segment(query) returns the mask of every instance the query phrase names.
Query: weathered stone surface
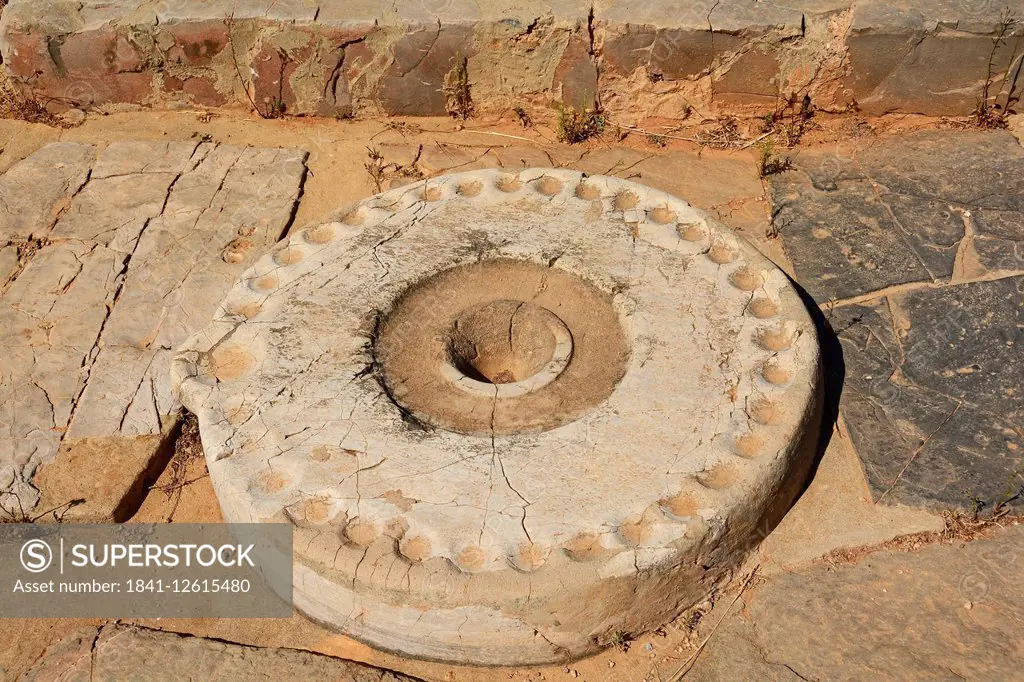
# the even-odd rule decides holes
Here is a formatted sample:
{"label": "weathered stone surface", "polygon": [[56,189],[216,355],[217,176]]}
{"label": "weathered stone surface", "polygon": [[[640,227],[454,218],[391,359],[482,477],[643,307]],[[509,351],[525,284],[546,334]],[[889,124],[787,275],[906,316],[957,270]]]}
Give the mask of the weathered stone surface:
{"label": "weathered stone surface", "polygon": [[1020,555],[1024,550],[1024,527],[1016,526],[996,530],[993,539],[927,547],[916,553],[874,552],[856,564],[788,571],[749,591],[717,631],[686,678],[696,680],[747,679],[782,680],[937,679],[1003,679],[1014,676],[1022,653],[1016,625],[1024,615],[1024,600],[1018,585],[1023,577]]}
{"label": "weathered stone surface", "polygon": [[[963,115],[973,110],[981,100],[986,79],[990,77],[994,85],[989,96],[997,96],[1007,69],[1019,71],[1021,62],[1015,37],[993,48],[993,35],[997,32],[1000,14],[1004,7],[1019,14],[1024,3],[1005,3],[997,7],[989,3],[930,2],[924,7],[904,6],[873,0],[854,4],[850,33],[846,39],[851,68],[846,82],[860,109],[870,114],[903,111],[937,115]],[[1016,92],[1019,96],[1022,84],[1018,81]],[[1012,85],[1017,78],[1007,80]]]}
{"label": "weathered stone surface", "polygon": [[[821,304],[841,299],[830,315],[845,349],[846,379],[841,408],[876,499],[935,507],[971,508],[976,500],[995,505],[1020,472],[1024,414],[1018,387],[1022,281],[1024,277],[1024,151],[1009,134],[930,132],[886,140],[854,151],[846,147],[799,156],[797,170],[772,179],[774,221],[802,286]],[[849,306],[841,300],[853,297],[864,303]]]}
{"label": "weathered stone surface", "polygon": [[39,508],[43,511],[58,510],[61,519],[84,523],[124,522],[129,518],[171,454],[166,438],[169,433],[159,433],[130,437],[66,438],[60,446],[52,462],[41,466],[32,483],[40,492]]}
{"label": "weathered stone surface", "polygon": [[[190,67],[209,67],[218,56],[228,47],[230,40],[227,26],[221,18],[206,20],[193,14],[189,21],[169,23],[166,29],[174,41],[167,53],[168,62],[175,65]],[[245,8],[251,7],[251,3],[246,3]]]}
{"label": "weathered stone surface", "polygon": [[39,464],[53,459],[87,376],[95,345],[115,295],[124,256],[102,246],[77,243],[60,243],[39,252],[0,298],[0,343],[6,351],[0,358],[3,410],[0,461],[14,465],[18,471],[17,481],[23,484],[12,488],[21,502],[10,498],[8,490],[0,491],[0,504],[7,509],[22,507],[30,510],[38,500],[34,490],[28,485]]}
{"label": "weathered stone surface", "polygon": [[36,154],[16,164],[0,177],[0,241],[24,240],[32,236],[39,238],[46,237],[61,212],[65,209],[71,198],[86,181],[94,156],[94,150],[91,146],[72,143],[60,143],[48,146]]}
{"label": "weathered stone surface", "polygon": [[126,679],[177,680],[184,676],[199,679],[327,679],[348,682],[411,682],[414,678],[365,665],[304,651],[251,647],[135,627],[106,625],[99,628],[84,628],[48,648],[43,657],[19,678],[24,682],[44,682],[54,680],[122,680]]}
{"label": "weathered stone surface", "polygon": [[12,277],[15,275],[19,268],[19,259],[17,246],[12,244],[7,246],[0,247],[0,289],[4,288]]}
{"label": "weathered stone surface", "polygon": [[741,41],[735,37],[727,34],[716,35],[707,30],[631,28],[627,31],[605,37],[604,47],[605,63],[611,71],[626,75],[643,66],[652,78],[670,80],[692,78],[710,70],[714,62],[741,45]]}
{"label": "weathered stone surface", "polygon": [[800,282],[820,302],[865,294],[893,285],[924,281],[958,281],[991,273],[1024,272],[1024,150],[1009,134],[1001,132],[931,132],[895,138],[859,149],[844,146],[831,150],[810,150],[796,159],[797,170],[772,177],[773,223],[781,235]]}
{"label": "weathered stone surface", "polygon": [[456,67],[461,59],[470,57],[475,51],[472,41],[472,30],[468,27],[445,28],[435,26],[412,31],[403,35],[390,49],[393,61],[380,80],[378,98],[386,113],[398,115],[411,114],[442,115],[446,113],[444,86],[446,75]]}
{"label": "weathered stone surface", "polygon": [[763,110],[774,111],[785,97],[781,90],[779,63],[776,57],[759,50],[752,50],[742,55],[732,63],[724,75],[714,80],[715,95],[718,100],[739,105],[752,105]]}
{"label": "weathered stone surface", "polygon": [[[873,113],[892,110],[965,115],[974,109],[982,92],[1002,5],[982,3],[965,8],[953,0],[940,0],[910,7],[871,0],[778,1],[706,0],[641,4],[615,0],[595,4],[578,0],[497,5],[461,0],[404,0],[380,5],[329,0],[261,0],[240,6],[230,0],[178,0],[156,3],[137,0],[82,4],[70,0],[10,0],[0,25],[0,55],[14,76],[49,97],[52,107],[136,103],[161,105],[245,103],[239,78],[258,93],[257,108],[278,97],[293,113],[331,115],[362,113],[442,114],[443,77],[460,57],[469,57],[480,110],[504,110],[525,98],[585,105],[592,91],[604,90],[604,103],[627,114],[673,111],[690,99],[726,112],[769,108],[776,91],[809,92],[819,108],[843,109],[855,105]],[[994,53],[995,81],[1001,85],[1004,71],[1019,72],[1021,61],[1012,62],[1013,40]],[[675,83],[637,104],[623,81],[638,85],[664,80]],[[689,88],[687,81],[716,79],[718,87]],[[301,46],[291,41],[300,32],[310,39]],[[596,59],[582,59],[579,46],[593,53]],[[649,79],[632,79],[642,67]],[[1024,10],[1019,0],[1011,1],[1010,9]]]}
{"label": "weathered stone surface", "polygon": [[[318,3],[313,0],[249,0],[242,4],[229,0],[171,0],[157,5],[155,12],[160,23],[185,23],[195,19],[219,22],[229,16],[234,16],[237,20],[262,18],[288,22],[310,21],[317,15]],[[133,8],[139,3],[131,1],[120,0],[121,4]]]}
{"label": "weathered stone surface", "polygon": [[597,66],[590,52],[589,37],[585,33],[576,35],[568,42],[555,73],[555,88],[559,90],[562,103],[580,110],[592,110],[596,106],[598,93],[598,73]]}
{"label": "weathered stone surface", "polygon": [[[819,436],[818,352],[814,327],[787,277],[737,236],[678,198],[627,181],[561,170],[478,171],[429,179],[366,200],[330,221],[295,235],[255,264],[223,302],[210,326],[187,340],[171,367],[181,399],[199,418],[208,466],[226,520],[289,520],[297,526],[296,603],[309,616],[385,648],[416,656],[494,664],[562,660],[594,650],[620,630],[654,628],[700,599],[757,543],[758,531],[778,520],[799,488]],[[644,444],[622,450],[641,431]]]}
{"label": "weathered stone surface", "polygon": [[[91,146],[56,144],[45,148],[0,177],[0,187],[22,188],[30,181],[42,188],[42,209],[11,229],[23,234],[36,233],[53,241],[26,255],[24,269],[13,263],[0,302],[2,406],[0,464],[17,474],[0,489],[0,505],[32,509],[39,495],[31,483],[40,465],[55,461],[36,479],[51,506],[85,498],[68,516],[86,520],[109,520],[125,509],[124,501],[141,490],[153,458],[174,424],[179,405],[170,392],[167,376],[170,350],[208,320],[222,294],[262,249],[279,240],[291,219],[305,173],[304,153],[223,146],[193,142],[120,142],[103,149],[89,173],[95,151]],[[89,161],[72,169],[55,160],[65,154]],[[67,177],[75,178],[73,199],[68,193]]]}
{"label": "weathered stone surface", "polygon": [[889,296],[873,305],[843,307],[834,311],[832,323],[838,328],[845,352],[846,373],[843,410],[855,447],[863,462],[875,499],[919,505],[971,509],[977,500],[993,507],[1018,486],[1024,446],[1024,399],[1019,388],[1022,367],[1020,348],[1024,318],[1020,302],[1024,276],[989,282],[979,282]]}

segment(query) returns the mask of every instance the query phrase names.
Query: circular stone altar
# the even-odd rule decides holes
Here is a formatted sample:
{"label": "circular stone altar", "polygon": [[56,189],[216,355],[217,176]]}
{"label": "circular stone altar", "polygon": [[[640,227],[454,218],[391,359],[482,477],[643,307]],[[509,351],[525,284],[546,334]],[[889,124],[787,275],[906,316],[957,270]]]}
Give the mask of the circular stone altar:
{"label": "circular stone altar", "polygon": [[187,342],[171,364],[174,383],[182,402],[197,415],[211,477],[227,522],[287,522],[295,525],[294,601],[305,615],[373,645],[410,656],[480,664],[528,664],[567,660],[592,652],[621,634],[657,628],[703,598],[732,572],[788,508],[806,477],[821,426],[819,352],[812,320],[785,275],[734,233],[678,198],[617,178],[548,169],[517,172],[479,171],[440,177],[375,196],[289,238],[251,268],[229,294],[210,325]]}

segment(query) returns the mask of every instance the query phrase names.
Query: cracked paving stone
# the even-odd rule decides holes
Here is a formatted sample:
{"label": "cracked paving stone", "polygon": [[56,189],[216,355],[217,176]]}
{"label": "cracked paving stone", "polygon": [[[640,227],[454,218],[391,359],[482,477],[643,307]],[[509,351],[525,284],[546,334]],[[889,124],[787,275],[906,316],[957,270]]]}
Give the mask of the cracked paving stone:
{"label": "cracked paving stone", "polygon": [[87,180],[96,153],[91,145],[71,143],[54,143],[14,165],[0,177],[0,242],[24,240],[32,236],[38,238],[45,237],[68,202]]}
{"label": "cracked paving stone", "polygon": [[929,131],[851,147],[807,151],[795,159],[796,170],[772,177],[773,222],[794,265],[798,280],[818,302],[854,297],[895,285],[925,281],[960,281],[992,274],[1024,272],[1024,150],[1009,133]]}
{"label": "cracked paving stone", "polygon": [[1024,593],[1019,588],[1022,577],[1020,556],[1024,553],[1024,526],[1013,526],[992,530],[992,537],[971,542],[927,546],[919,552],[874,552],[853,565],[819,566],[782,573],[747,591],[719,628],[685,679],[697,681],[731,679],[789,680],[941,679],[958,680],[1009,679],[1019,676],[1021,653],[1020,627],[1024,612]]}
{"label": "cracked paving stone", "polygon": [[283,648],[260,648],[130,626],[106,625],[83,628],[49,647],[41,659],[19,677],[22,682],[42,682],[46,680],[118,680],[143,678],[147,680],[214,679],[246,680],[261,679],[326,679],[348,682],[414,682],[415,678],[367,665],[310,652]]}
{"label": "cracked paving stone", "polygon": [[1024,364],[1021,348],[1024,343],[1024,275],[993,281],[969,283],[890,296],[871,304],[845,306],[834,310],[831,321],[843,346],[846,369],[842,410],[856,450],[863,463],[875,500],[926,506],[972,509],[977,499],[990,508],[1024,484],[1024,393],[1021,388]]}
{"label": "cracked paving stone", "polygon": [[[225,291],[256,256],[280,238],[291,222],[305,176],[304,151],[244,148],[194,142],[125,142],[113,143],[98,154],[92,146],[51,144],[0,176],[0,223],[16,236],[47,236],[47,240],[19,266],[16,244],[1,251],[7,283],[0,298],[0,339],[6,352],[0,360],[0,464],[15,474],[0,490],[0,502],[6,509],[36,506],[41,490],[44,505],[57,506],[75,498],[87,500],[68,515],[83,520],[108,520],[128,510],[128,498],[139,492],[161,447],[174,426],[180,405],[171,394],[168,375],[170,349],[208,321]],[[22,198],[27,191],[46,209],[31,215],[9,196]]]}
{"label": "cracked paving stone", "polygon": [[[119,142],[111,145],[100,154],[89,180],[57,222],[50,234],[51,239],[75,240],[102,245],[123,253],[132,253],[143,230],[163,211],[171,187],[195,162],[196,142],[166,143],[162,145],[134,142]],[[153,163],[147,163],[147,147],[156,154]]]}

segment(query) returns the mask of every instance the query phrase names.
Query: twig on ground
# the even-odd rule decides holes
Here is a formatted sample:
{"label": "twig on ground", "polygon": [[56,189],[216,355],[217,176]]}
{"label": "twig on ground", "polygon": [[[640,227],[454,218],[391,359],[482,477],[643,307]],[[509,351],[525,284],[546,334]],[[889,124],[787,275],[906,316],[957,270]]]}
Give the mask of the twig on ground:
{"label": "twig on ground", "polygon": [[717,621],[708,634],[702,641],[695,651],[691,654],[683,664],[672,676],[671,682],[677,682],[685,677],[692,668],[708,643],[724,620],[730,615],[732,608],[741,597],[756,577],[760,568],[759,563],[747,576],[741,586],[738,593],[726,608],[725,612],[722,617]]}

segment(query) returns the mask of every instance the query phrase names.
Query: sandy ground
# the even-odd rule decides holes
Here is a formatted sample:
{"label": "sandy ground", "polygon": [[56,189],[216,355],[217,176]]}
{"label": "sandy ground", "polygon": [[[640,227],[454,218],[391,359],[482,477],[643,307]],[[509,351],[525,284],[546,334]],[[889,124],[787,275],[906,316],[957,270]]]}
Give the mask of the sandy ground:
{"label": "sandy ground", "polygon": [[[766,235],[769,206],[756,171],[758,147],[729,150],[704,149],[680,137],[693,136],[692,130],[664,133],[673,137],[653,141],[641,132],[623,137],[610,131],[600,140],[574,146],[558,144],[551,128],[541,124],[526,130],[509,121],[475,122],[463,129],[449,119],[419,119],[408,121],[263,120],[243,113],[169,112],[90,116],[81,127],[64,130],[12,121],[0,121],[0,172],[47,143],[58,140],[104,143],[127,139],[183,140],[198,137],[235,145],[298,147],[309,150],[309,175],[293,227],[298,228],[375,192],[376,182],[366,168],[372,147],[400,168],[419,156],[418,168],[429,175],[451,164],[463,169],[476,165],[527,162],[531,159],[597,172],[620,174],[673,192],[700,207],[709,209],[737,229],[785,269],[790,269],[777,242]],[[290,620],[144,620],[146,626],[254,645],[299,648],[362,661],[433,680],[554,679],[643,679],[626,671],[649,670],[654,662],[666,679],[686,663],[707,626],[691,629],[698,617],[689,616],[625,646],[567,666],[524,669],[478,669],[408,660],[378,651],[315,625],[296,613]],[[805,493],[744,568],[765,576],[807,565],[836,548],[877,544],[903,534],[941,529],[943,519],[926,511],[872,504],[861,465],[839,423]],[[208,522],[222,520],[202,457],[194,457],[179,468],[169,467],[132,520],[139,522]],[[0,620],[0,669],[11,679],[27,668],[52,643],[81,626],[99,621],[65,620]],[[861,123],[847,119],[824,125],[806,136],[807,143],[831,144],[863,128]],[[910,128],[936,125],[936,121],[906,117],[873,123],[875,134],[894,134]],[[633,160],[665,158],[662,170],[635,171]],[[383,182],[403,182],[402,172],[393,169]]]}

